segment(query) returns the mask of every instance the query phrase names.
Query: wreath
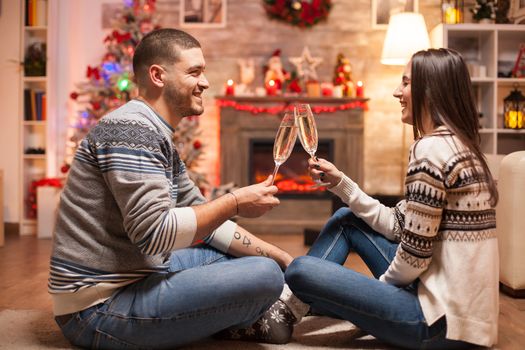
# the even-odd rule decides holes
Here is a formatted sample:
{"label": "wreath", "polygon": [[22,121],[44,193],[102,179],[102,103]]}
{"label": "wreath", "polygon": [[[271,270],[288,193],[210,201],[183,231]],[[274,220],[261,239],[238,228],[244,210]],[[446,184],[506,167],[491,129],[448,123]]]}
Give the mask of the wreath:
{"label": "wreath", "polygon": [[310,27],[327,18],[331,7],[331,0],[264,0],[264,7],[269,17],[275,19],[281,20],[295,26],[304,27]]}

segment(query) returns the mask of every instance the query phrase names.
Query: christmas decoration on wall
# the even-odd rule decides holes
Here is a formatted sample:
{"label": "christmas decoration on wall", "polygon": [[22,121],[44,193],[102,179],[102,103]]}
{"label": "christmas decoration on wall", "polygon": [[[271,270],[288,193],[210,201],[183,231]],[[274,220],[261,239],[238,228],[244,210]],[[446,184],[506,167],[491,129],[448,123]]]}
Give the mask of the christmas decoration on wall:
{"label": "christmas decoration on wall", "polygon": [[[94,66],[88,66],[86,70],[86,81],[78,84],[76,90],[70,93],[70,98],[75,101],[80,109],[77,116],[73,117],[73,122],[70,127],[65,159],[61,171],[66,174],[72,161],[79,144],[93,126],[97,123],[99,119],[110,111],[124,104],[137,95],[136,87],[132,80],[132,60],[136,45],[149,32],[160,27],[156,23],[156,0],[124,0],[122,11],[116,14],[113,24],[114,30],[105,37],[104,42],[106,51],[100,63]],[[198,186],[205,185],[204,178],[192,170],[202,150],[202,144],[194,138],[198,136],[196,129],[199,121],[195,119],[180,126],[174,137],[174,143],[185,150],[181,152],[181,158],[187,165],[189,171]]]}
{"label": "christmas decoration on wall", "polygon": [[304,27],[310,27],[322,21],[327,19],[329,13],[332,5],[330,0],[264,0],[263,5],[269,17],[275,19],[280,20],[295,26]]}

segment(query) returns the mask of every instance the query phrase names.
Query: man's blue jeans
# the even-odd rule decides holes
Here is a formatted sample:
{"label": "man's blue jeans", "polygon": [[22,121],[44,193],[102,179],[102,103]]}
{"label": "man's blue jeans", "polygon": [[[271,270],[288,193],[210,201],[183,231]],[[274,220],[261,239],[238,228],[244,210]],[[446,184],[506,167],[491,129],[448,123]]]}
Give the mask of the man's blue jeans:
{"label": "man's blue jeans", "polygon": [[270,259],[261,257],[232,258],[210,247],[202,246],[175,251],[171,256],[169,272],[152,274],[148,277],[121,289],[105,302],[77,313],[71,320],[61,326],[63,333],[72,344],[85,348],[108,349],[157,349],[172,348],[204,338],[232,326],[248,326],[257,320],[278,298],[283,288],[283,274],[277,263]]}
{"label": "man's blue jeans", "polygon": [[[324,315],[347,320],[379,339],[394,345],[414,349],[461,349],[473,346],[464,342],[445,339],[446,329],[446,318],[442,318],[430,326],[426,322],[417,295],[417,281],[404,288],[399,288],[376,279],[385,272],[394,257],[398,244],[390,241],[370,228],[367,224],[357,217],[347,208],[342,208],[331,217],[306,256],[295,259],[286,270],[285,279],[294,294],[304,302],[311,305],[313,310]],[[367,265],[375,278],[369,277],[342,266],[345,262],[350,251],[355,251]]]}

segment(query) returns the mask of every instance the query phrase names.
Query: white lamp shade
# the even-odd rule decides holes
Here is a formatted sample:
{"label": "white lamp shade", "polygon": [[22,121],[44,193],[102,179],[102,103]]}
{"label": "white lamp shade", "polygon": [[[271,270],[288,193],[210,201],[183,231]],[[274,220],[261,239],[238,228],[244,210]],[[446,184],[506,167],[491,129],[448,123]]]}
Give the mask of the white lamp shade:
{"label": "white lamp shade", "polygon": [[404,12],[403,13],[393,14],[390,19],[383,47],[381,59],[381,63],[387,65],[403,65],[407,64],[413,54],[418,51],[427,49],[431,46],[425,22],[423,17],[420,13]]}

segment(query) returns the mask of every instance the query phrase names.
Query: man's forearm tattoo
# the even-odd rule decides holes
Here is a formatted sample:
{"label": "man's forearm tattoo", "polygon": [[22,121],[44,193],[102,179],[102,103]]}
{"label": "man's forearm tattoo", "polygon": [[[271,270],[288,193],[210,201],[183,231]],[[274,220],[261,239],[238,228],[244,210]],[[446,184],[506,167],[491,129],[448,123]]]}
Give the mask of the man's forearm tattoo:
{"label": "man's forearm tattoo", "polygon": [[256,247],[256,251],[259,255],[267,257],[270,257],[270,255],[259,247]]}
{"label": "man's forearm tattoo", "polygon": [[237,231],[234,233],[234,237],[236,240],[240,240],[241,238],[241,237],[243,238],[242,240],[242,244],[247,247],[248,247],[252,244],[251,241],[248,236],[247,236],[242,237],[242,235],[238,232]]}
{"label": "man's forearm tattoo", "polygon": [[[244,236],[244,238],[241,233],[237,231],[234,234],[234,239],[239,240],[242,238],[242,244],[247,247],[251,246],[253,244],[248,236]],[[261,256],[270,257],[269,253],[268,253],[261,248],[260,247],[256,247],[255,250],[257,254]]]}

